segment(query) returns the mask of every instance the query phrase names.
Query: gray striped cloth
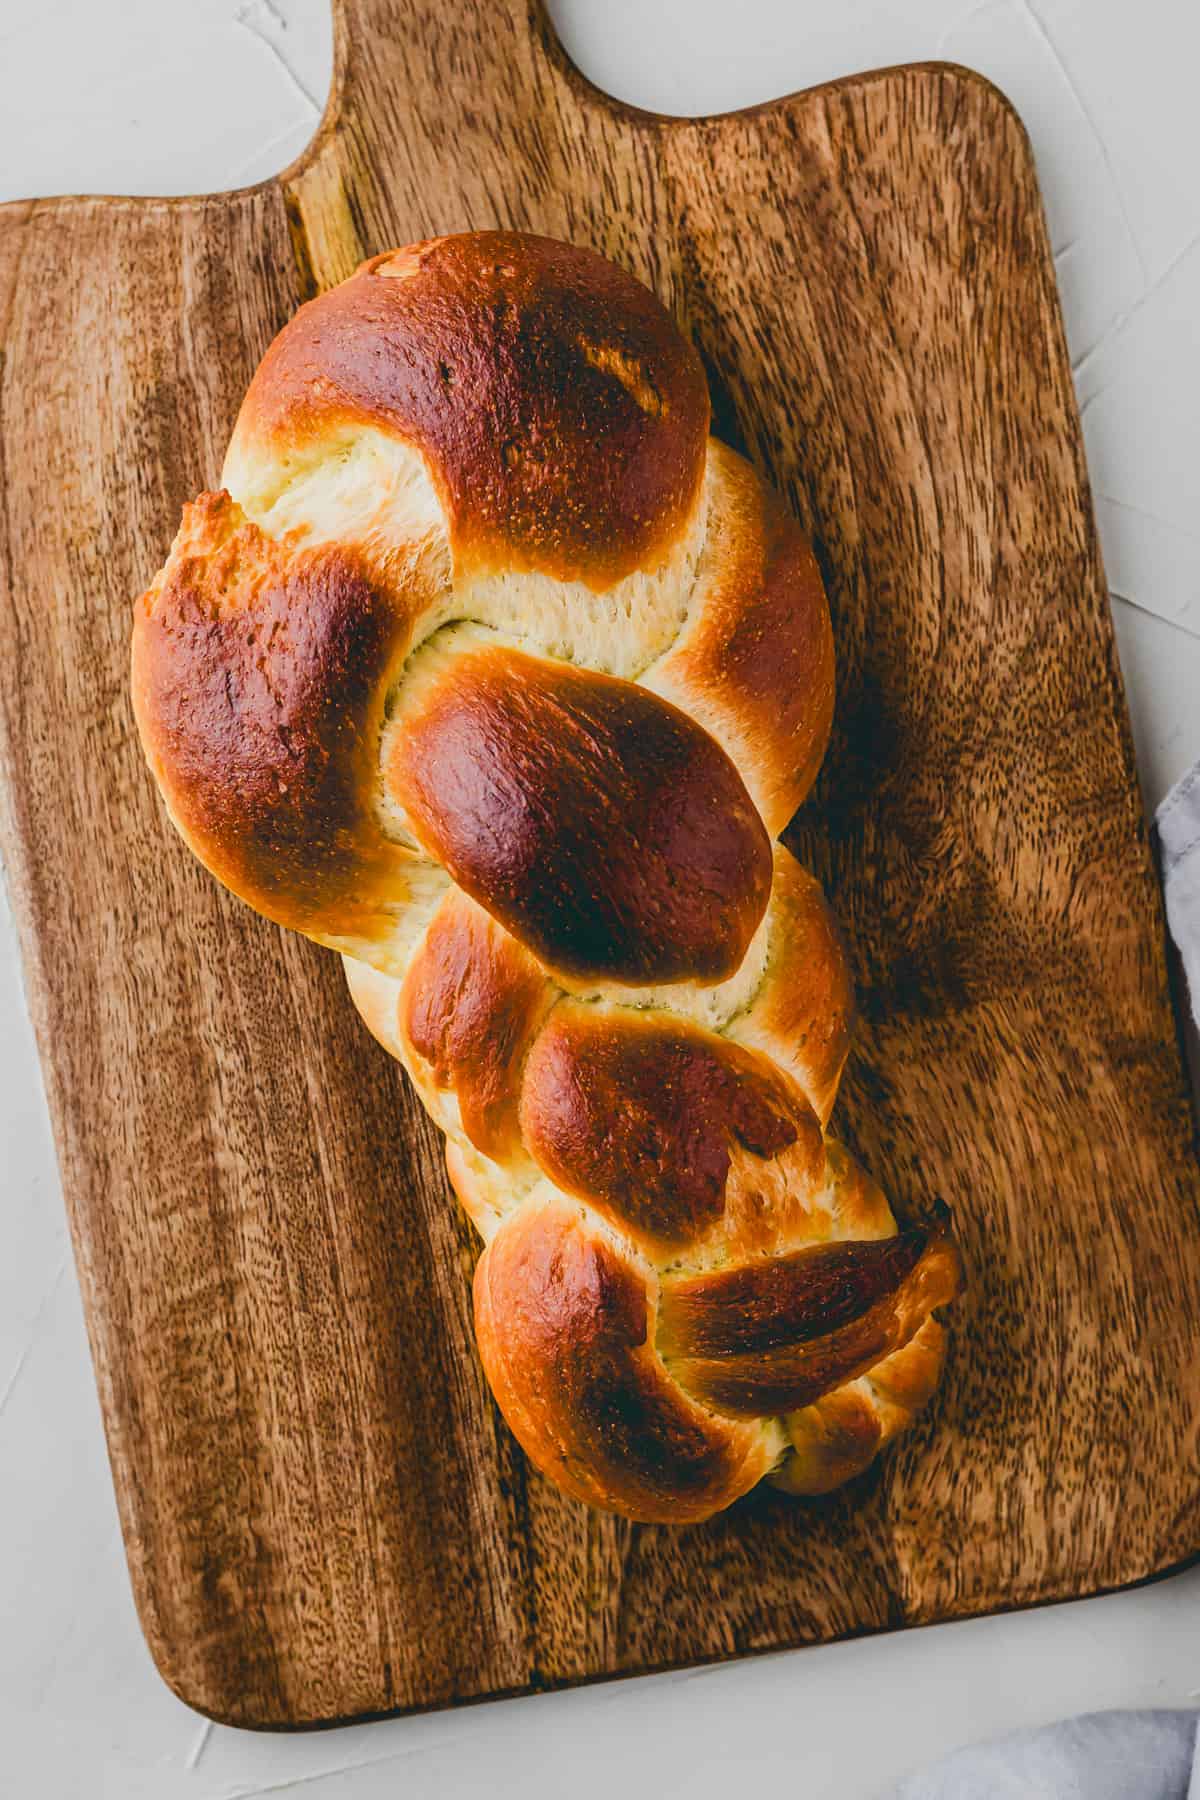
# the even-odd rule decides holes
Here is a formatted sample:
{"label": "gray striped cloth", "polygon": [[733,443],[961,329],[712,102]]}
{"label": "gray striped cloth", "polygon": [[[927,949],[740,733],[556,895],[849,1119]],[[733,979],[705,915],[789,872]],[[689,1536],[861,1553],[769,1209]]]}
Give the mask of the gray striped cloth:
{"label": "gray striped cloth", "polygon": [[928,1770],[908,1778],[892,1791],[891,1800],[1200,1800],[1200,1763],[1196,1759],[1197,1715],[1189,1711],[1113,1712],[1087,1715],[957,1752]]}
{"label": "gray striped cloth", "polygon": [[1200,763],[1187,773],[1161,803],[1156,816],[1167,917],[1171,934],[1179,949],[1186,974],[1193,1018],[1200,1029]]}

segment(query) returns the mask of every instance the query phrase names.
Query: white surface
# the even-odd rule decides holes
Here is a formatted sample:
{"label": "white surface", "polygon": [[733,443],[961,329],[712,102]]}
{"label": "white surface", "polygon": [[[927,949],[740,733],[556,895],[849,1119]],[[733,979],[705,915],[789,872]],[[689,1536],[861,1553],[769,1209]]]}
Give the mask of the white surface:
{"label": "white surface", "polygon": [[[16,944],[6,914],[0,921],[0,1160],[7,1173],[0,1278],[0,1790],[25,1800],[208,1800],[267,1792],[327,1800],[436,1795],[546,1797],[652,1793],[726,1797],[732,1784],[850,1800],[882,1794],[894,1776],[965,1740],[1087,1708],[1191,1704],[1200,1694],[1200,1570],[1128,1595],[694,1672],[298,1738],[259,1737],[204,1725],[170,1695],[152,1671],[132,1611],[33,1041],[23,1007]],[[1182,0],[962,0],[850,0],[801,6],[782,0],[552,0],[551,9],[576,60],[603,87],[646,106],[683,112],[743,105],[860,68],[939,54],[983,69],[1013,96],[1034,138],[1050,213],[1110,577],[1135,604],[1114,604],[1148,806],[1200,752],[1200,133],[1193,88],[1200,23]],[[0,198],[70,191],[190,192],[256,180],[292,159],[312,132],[328,82],[330,31],[323,0],[0,0]]]}

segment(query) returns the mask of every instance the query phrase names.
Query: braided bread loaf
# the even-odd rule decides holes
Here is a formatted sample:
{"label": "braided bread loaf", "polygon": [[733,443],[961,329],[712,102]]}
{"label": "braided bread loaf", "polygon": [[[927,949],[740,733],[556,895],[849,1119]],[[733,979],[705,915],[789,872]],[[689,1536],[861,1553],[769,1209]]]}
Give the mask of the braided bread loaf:
{"label": "braided bread loaf", "polygon": [[218,492],[189,505],[167,564],[136,609],[132,689],[144,748],[177,828],[212,873],[268,917],[343,952],[353,998],[377,1038],[403,1063],[443,1132],[452,1182],[486,1243],[474,1280],[479,1353],[504,1416],[534,1463],[574,1497],[642,1520],[693,1521],[724,1507],[766,1475],[795,1493],[823,1493],[862,1468],[934,1390],[944,1350],[934,1310],[958,1290],[957,1252],[942,1233],[898,1229],[882,1193],[824,1132],[847,1049],[852,997],[838,934],[815,882],[773,841],[810,787],[824,751],[833,705],[832,639],[823,589],[809,544],[750,466],[708,435],[708,394],[700,360],[647,289],[593,253],[514,233],[438,239],[377,258],[298,313],[265,354],[240,412]]}

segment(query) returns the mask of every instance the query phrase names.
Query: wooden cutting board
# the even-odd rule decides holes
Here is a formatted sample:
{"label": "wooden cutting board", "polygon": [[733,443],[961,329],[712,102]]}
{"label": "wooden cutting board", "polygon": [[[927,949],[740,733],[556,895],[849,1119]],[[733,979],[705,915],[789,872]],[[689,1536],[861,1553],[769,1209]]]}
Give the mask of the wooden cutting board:
{"label": "wooden cutting board", "polygon": [[[615,104],[586,85],[525,0],[340,0],[334,97],[317,141],[289,172],[252,190],[187,200],[63,199],[0,211],[4,838],[139,1613],[162,1675],[193,1707],[241,1725],[300,1725],[534,1689],[1075,1596],[1144,1579],[1199,1549],[1200,1183],[1166,977],[1162,910],[1143,825],[1052,266],[1029,144],[1001,95],[966,70],[928,65],[860,77],[729,118],[671,122]],[[532,1475],[491,1406],[470,1341],[471,1232],[448,1197],[437,1134],[348,1004],[337,959],[275,929],[220,892],[171,834],[138,752],[126,687],[130,604],[163,557],[184,499],[211,484],[253,365],[296,304],[384,247],[436,233],[498,224],[591,243],[656,286],[707,359],[720,429],[772,475],[816,537],[831,594],[841,669],[837,732],[817,793],[788,839],[831,889],[854,951],[864,1016],[837,1121],[904,1210],[952,1205],[971,1271],[943,1392],[914,1433],[853,1489],[817,1505],[761,1491],[701,1529],[642,1528],[585,1511]]]}

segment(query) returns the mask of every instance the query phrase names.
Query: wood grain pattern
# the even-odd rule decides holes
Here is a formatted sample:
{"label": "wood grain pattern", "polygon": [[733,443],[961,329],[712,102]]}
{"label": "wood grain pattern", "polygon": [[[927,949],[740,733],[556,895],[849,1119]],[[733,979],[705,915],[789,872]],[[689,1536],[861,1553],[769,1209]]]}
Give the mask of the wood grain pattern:
{"label": "wood grain pattern", "polygon": [[[193,1707],[243,1725],[294,1725],[519,1691],[1044,1601],[1136,1581],[1197,1551],[1200,1183],[1164,968],[1162,912],[1143,828],[1052,268],[1029,147],[1007,105],[980,77],[939,65],[869,75],[725,119],[663,121],[608,102],[570,68],[536,5],[341,0],[334,97],[318,139],[293,169],[253,190],[185,201],[67,199],[0,210],[4,838],[139,1613],[161,1673]],[[351,1010],[336,959],[269,926],[220,891],[171,835],[138,752],[127,692],[129,604],[161,560],[184,500],[211,483],[251,368],[296,303],[379,249],[436,232],[498,224],[590,242],[655,285],[706,356],[721,432],[771,473],[816,538],[833,605],[840,674],[839,721],[818,790],[788,839],[831,891],[855,952],[864,1021],[836,1120],[907,1213],[949,1202],[970,1264],[946,1382],[928,1416],[854,1489],[815,1505],[763,1490],[699,1529],[636,1527],[574,1506],[526,1470],[488,1400],[469,1334],[469,1229],[446,1192],[437,1133]]]}

